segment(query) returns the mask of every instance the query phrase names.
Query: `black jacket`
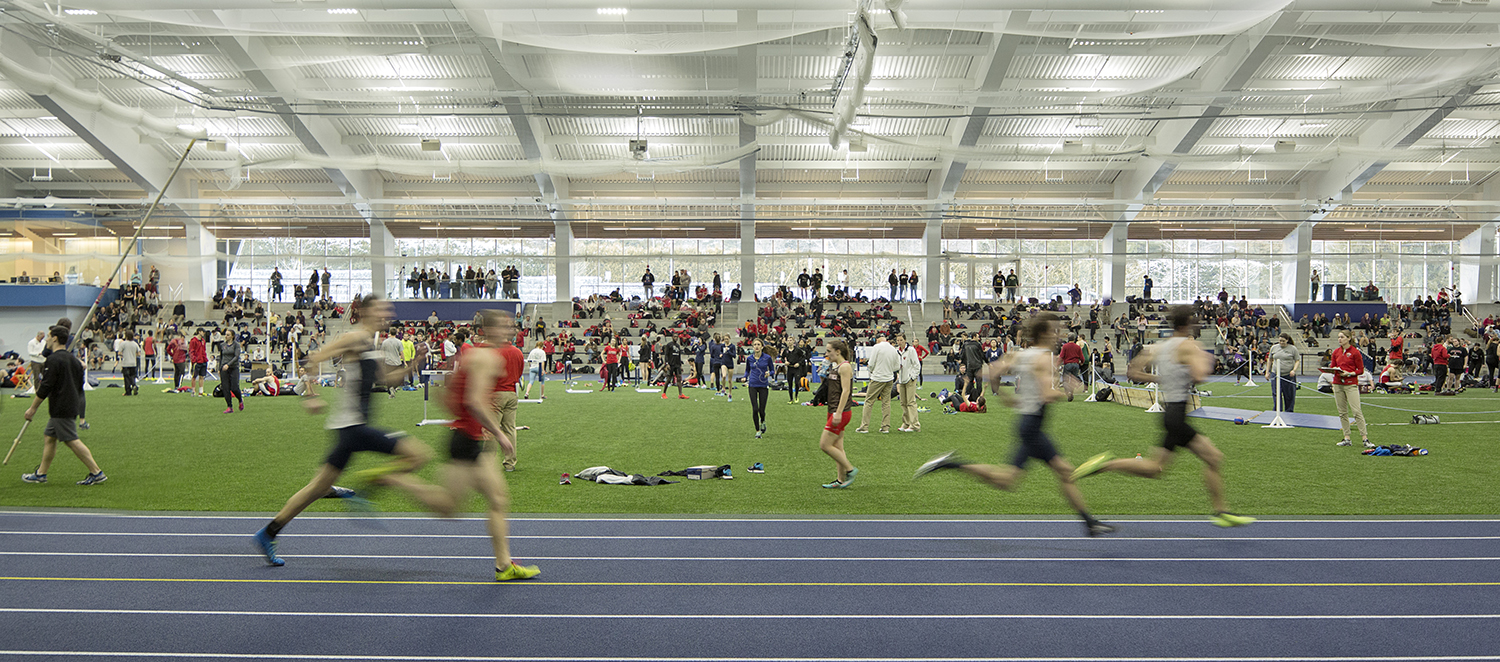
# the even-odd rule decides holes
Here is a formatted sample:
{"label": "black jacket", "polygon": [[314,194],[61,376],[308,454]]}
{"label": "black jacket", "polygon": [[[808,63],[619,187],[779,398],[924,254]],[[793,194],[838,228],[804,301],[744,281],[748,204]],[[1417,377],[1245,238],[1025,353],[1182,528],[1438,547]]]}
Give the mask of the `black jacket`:
{"label": "black jacket", "polygon": [[41,382],[37,390],[37,396],[48,401],[49,417],[70,419],[78,417],[83,396],[84,369],[81,362],[73,353],[66,351],[53,351],[44,362]]}

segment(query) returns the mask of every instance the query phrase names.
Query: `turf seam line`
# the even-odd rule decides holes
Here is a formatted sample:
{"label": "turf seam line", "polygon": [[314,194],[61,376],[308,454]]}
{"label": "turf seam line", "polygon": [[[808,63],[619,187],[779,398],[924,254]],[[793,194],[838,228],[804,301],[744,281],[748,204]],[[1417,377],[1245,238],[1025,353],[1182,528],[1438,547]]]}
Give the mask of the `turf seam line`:
{"label": "turf seam line", "polygon": [[[544,540],[726,540],[889,541],[1081,541],[1081,536],[791,536],[604,536],[581,534],[577,535],[510,535],[509,539]],[[1091,544],[1114,542],[1201,542],[1216,541],[1275,542],[1414,541],[1500,540],[1500,536],[1432,536],[1264,537],[1235,536],[1230,537],[1192,536],[1170,537],[1141,537],[1113,536],[1092,540]],[[104,531],[36,531],[0,530],[0,535],[58,536],[244,538],[250,534],[240,532],[126,532]],[[294,538],[363,538],[462,539],[491,539],[488,535],[474,534],[366,533],[299,532],[287,534]]]}
{"label": "turf seam line", "polygon": [[[1010,524],[1077,523],[1078,519],[968,519],[964,518],[904,519],[829,517],[809,516],[799,518],[729,518],[665,517],[653,518],[631,517],[509,517],[510,522],[578,522],[583,523],[606,522],[636,523],[641,522],[704,523],[791,523],[934,524],[980,524],[987,523]],[[0,515],[96,517],[110,519],[188,519],[263,520],[271,518],[275,513],[260,515],[181,515],[125,514],[60,511],[0,511]],[[1416,519],[1399,517],[1370,519],[1316,518],[1280,519],[1268,516],[1259,521],[1263,525],[1286,524],[1318,524],[1461,523],[1498,523],[1500,519],[1480,518]],[[431,517],[423,513],[414,512],[405,516],[346,516],[324,513],[313,513],[299,517],[299,521],[339,521],[356,522],[362,520],[412,520],[431,521]],[[1208,515],[1191,519],[1133,519],[1127,514],[1114,519],[1121,521],[1164,524],[1196,524],[1210,522]],[[487,521],[482,517],[451,518],[445,521]]]}

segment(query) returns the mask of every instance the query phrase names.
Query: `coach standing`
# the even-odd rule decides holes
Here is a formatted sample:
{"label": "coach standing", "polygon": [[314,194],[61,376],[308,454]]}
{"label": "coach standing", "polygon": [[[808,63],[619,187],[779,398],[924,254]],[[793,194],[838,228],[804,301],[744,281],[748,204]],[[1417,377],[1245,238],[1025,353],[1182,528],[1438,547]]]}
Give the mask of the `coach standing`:
{"label": "coach standing", "polygon": [[900,403],[902,411],[902,424],[897,431],[906,432],[915,432],[920,430],[916,398],[921,369],[921,360],[917,351],[913,345],[909,344],[904,334],[895,334],[900,358],[900,365],[897,375]]}
{"label": "coach standing", "polygon": [[1295,347],[1289,334],[1281,333],[1277,344],[1273,345],[1269,353],[1266,378],[1269,382],[1273,371],[1276,377],[1276,387],[1273,393],[1273,406],[1279,402],[1281,412],[1293,412],[1297,385],[1296,375],[1300,362],[1300,354]]}
{"label": "coach standing", "polygon": [[45,483],[59,440],[71,450],[90,472],[78,485],[92,485],[104,482],[107,478],[93,458],[90,451],[79,439],[75,420],[80,414],[83,401],[84,367],[77,357],[66,349],[70,332],[67,327],[55,326],[48,331],[47,348],[51,350],[44,364],[35,399],[24,415],[25,421],[31,421],[43,400],[49,400],[49,419],[43,431],[44,447],[42,460],[35,472],[23,475],[24,482]]}
{"label": "coach standing", "polygon": [[881,417],[880,433],[888,433],[890,429],[891,392],[901,360],[898,352],[887,340],[885,334],[876,336],[876,343],[871,349],[869,361],[870,379],[861,415],[861,425],[856,429],[856,433],[867,433],[873,401],[879,401],[881,406]]}

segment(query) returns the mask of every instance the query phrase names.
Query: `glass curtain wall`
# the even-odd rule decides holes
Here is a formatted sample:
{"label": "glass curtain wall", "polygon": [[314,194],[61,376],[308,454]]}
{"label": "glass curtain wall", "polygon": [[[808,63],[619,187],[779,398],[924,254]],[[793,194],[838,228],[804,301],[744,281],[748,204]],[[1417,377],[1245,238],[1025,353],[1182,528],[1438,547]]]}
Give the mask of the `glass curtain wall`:
{"label": "glass curtain wall", "polygon": [[1190,302],[1199,297],[1211,300],[1222,289],[1237,299],[1242,296],[1253,302],[1286,301],[1282,278],[1285,268],[1280,241],[1220,240],[1184,239],[1152,241],[1132,240],[1127,243],[1126,292],[1140,293],[1144,278],[1149,273],[1155,285],[1151,297],[1176,302]]}
{"label": "glass curtain wall", "polygon": [[1408,304],[1417,297],[1435,296],[1440,288],[1452,288],[1458,281],[1457,261],[1460,251],[1458,242],[1440,241],[1333,241],[1313,240],[1311,267],[1320,271],[1323,284],[1345,284],[1358,290],[1373,282],[1380,289],[1383,300]]}
{"label": "glass curtain wall", "polygon": [[515,266],[521,273],[518,290],[523,301],[554,301],[556,288],[555,255],[553,242],[549,239],[487,238],[431,239],[428,238],[396,239],[398,257],[393,259],[386,295],[395,298],[419,298],[405,285],[414,267],[419,270],[433,269],[451,278],[455,271],[470,268],[496,271],[497,276],[507,266]]}
{"label": "glass curtain wall", "polygon": [[228,260],[225,285],[237,289],[249,287],[258,299],[271,300],[270,275],[278,268],[281,273],[284,292],[281,301],[291,302],[296,285],[308,283],[314,270],[318,271],[321,284],[321,273],[325,268],[331,275],[329,295],[337,302],[348,302],[371,291],[370,242],[368,238],[263,238],[242,240],[222,240],[218,242],[220,251],[234,257]]}
{"label": "glass curtain wall", "polygon": [[928,276],[925,267],[925,252],[922,239],[756,239],[756,293],[763,297],[768,296],[783,284],[796,292],[796,280],[805,268],[810,275],[820,268],[824,274],[825,294],[827,285],[838,284],[837,273],[848,270],[848,285],[851,295],[862,291],[864,296],[873,299],[889,295],[888,276],[893,268],[896,272],[916,272],[924,281]]}
{"label": "glass curtain wall", "polygon": [[997,271],[1004,275],[1014,269],[1020,282],[1018,295],[1024,299],[1045,300],[1060,296],[1068,300],[1067,292],[1076,284],[1083,293],[1081,301],[1091,303],[1101,298],[1106,262],[1099,253],[1101,242],[1097,240],[945,239],[943,244],[946,278],[941,290],[946,297],[956,296],[964,300],[993,300],[992,279]]}
{"label": "glass curtain wall", "polygon": [[586,297],[593,294],[607,295],[618,288],[624,297],[645,296],[640,280],[648,265],[656,278],[656,294],[669,284],[673,272],[686,269],[693,285],[703,284],[711,287],[714,271],[719,273],[725,295],[741,283],[739,239],[676,239],[634,238],[630,239],[576,238],[572,240],[572,297]]}

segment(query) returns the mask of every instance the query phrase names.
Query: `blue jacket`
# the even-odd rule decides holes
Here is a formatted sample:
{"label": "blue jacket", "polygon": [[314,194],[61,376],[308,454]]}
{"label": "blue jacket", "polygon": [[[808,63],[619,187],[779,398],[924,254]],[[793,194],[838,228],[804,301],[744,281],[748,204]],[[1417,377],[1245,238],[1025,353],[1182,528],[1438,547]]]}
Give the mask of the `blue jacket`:
{"label": "blue jacket", "polygon": [[747,387],[768,387],[771,374],[773,370],[773,363],[770,355],[763,352],[758,359],[754,354],[747,355],[744,362],[747,367]]}

